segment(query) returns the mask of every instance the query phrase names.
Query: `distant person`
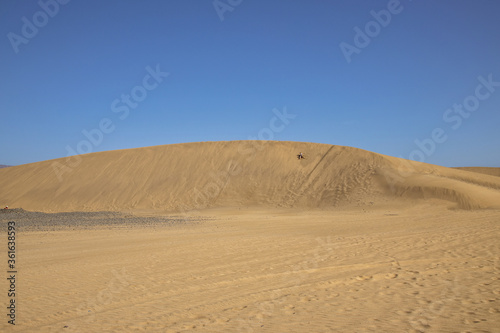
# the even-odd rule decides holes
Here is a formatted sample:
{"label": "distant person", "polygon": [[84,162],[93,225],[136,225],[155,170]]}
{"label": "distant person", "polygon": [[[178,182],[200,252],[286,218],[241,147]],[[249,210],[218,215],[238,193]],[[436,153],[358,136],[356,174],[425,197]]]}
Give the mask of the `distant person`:
{"label": "distant person", "polygon": [[7,207],[6,205],[4,209],[8,209],[8,205]]}
{"label": "distant person", "polygon": [[297,156],[299,160],[304,158],[303,154],[300,152],[299,153]]}

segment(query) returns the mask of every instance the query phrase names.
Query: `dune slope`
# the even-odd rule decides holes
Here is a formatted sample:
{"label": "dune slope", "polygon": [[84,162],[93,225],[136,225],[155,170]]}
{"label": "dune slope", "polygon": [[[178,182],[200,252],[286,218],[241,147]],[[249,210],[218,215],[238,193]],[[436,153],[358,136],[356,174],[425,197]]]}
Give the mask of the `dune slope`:
{"label": "dune slope", "polygon": [[457,167],[456,169],[468,171],[481,173],[495,176],[500,177],[500,168],[496,167]]}
{"label": "dune slope", "polygon": [[[133,149],[102,152],[0,169],[0,204],[32,210],[51,212],[67,211],[136,210],[152,210],[174,212],[185,212],[212,207],[265,206],[271,207],[330,208],[355,205],[360,206],[432,198],[451,203],[450,207],[469,209],[495,207],[500,206],[500,178],[494,176],[399,159],[349,147],[311,143],[264,141],[232,141],[177,144]],[[307,158],[299,161],[295,156],[301,151]]]}

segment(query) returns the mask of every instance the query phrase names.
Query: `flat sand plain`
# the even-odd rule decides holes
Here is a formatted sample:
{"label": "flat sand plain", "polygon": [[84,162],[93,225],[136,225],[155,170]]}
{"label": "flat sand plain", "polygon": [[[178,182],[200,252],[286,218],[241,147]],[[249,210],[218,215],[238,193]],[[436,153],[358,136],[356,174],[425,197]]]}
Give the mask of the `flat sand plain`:
{"label": "flat sand plain", "polygon": [[[447,209],[442,203],[430,200],[412,205],[326,211],[278,209],[214,209],[201,212],[187,221],[166,217],[140,217],[111,216],[113,222],[107,225],[104,220],[90,227],[60,216],[58,225],[49,228],[29,226],[18,219],[17,244],[18,248],[17,309],[16,327],[8,326],[5,314],[0,324],[0,331],[49,332],[500,332],[500,209],[470,210]],[[6,304],[7,280],[1,279],[2,304]]]}

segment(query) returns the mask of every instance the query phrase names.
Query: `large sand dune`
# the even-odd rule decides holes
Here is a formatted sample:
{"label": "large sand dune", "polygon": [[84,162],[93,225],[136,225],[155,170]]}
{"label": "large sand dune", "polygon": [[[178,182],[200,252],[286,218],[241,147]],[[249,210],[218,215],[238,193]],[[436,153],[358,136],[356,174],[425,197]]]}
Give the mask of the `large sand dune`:
{"label": "large sand dune", "polygon": [[[178,144],[96,153],[0,169],[0,204],[32,210],[50,212],[66,211],[137,210],[151,210],[165,212],[183,212],[216,207],[249,207],[254,206],[334,209],[334,207],[397,204],[422,199],[434,199],[451,207],[466,209],[495,207],[500,205],[500,178],[490,175],[448,168],[390,157],[354,148],[313,143],[257,141],[233,141]],[[303,152],[307,158],[299,161],[295,155]]]}
{"label": "large sand dune", "polygon": [[[115,210],[132,212],[77,212],[49,214],[19,210],[0,210],[0,221],[4,241],[0,255],[7,259],[7,221],[15,221],[17,249],[16,326],[0,320],[0,331],[47,332],[398,332],[497,332],[500,325],[500,257],[499,229],[500,176],[407,161],[353,148],[310,143],[241,141],[182,144],[105,152],[0,169],[0,204],[40,211]],[[8,304],[9,279],[2,279],[0,304]],[[164,212],[192,212],[189,217]],[[305,153],[305,161],[295,158],[299,151]]]}

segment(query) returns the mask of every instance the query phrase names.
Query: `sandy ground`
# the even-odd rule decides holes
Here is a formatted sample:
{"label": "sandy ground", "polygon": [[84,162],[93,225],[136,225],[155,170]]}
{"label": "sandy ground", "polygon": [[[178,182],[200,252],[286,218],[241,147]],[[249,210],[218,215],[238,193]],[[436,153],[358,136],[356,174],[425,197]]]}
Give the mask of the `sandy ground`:
{"label": "sandy ground", "polygon": [[[16,327],[7,324],[8,279],[0,279],[0,296],[4,313],[0,318],[0,331],[13,330],[29,332],[424,332],[500,332],[500,168],[448,168],[386,156],[354,148],[313,143],[262,141],[236,141],[177,144],[88,154],[0,169],[0,203],[18,210],[0,214],[0,261],[7,277],[7,221],[17,221],[16,248]],[[303,152],[306,159],[296,159],[298,152]]]}
{"label": "sandy ground", "polygon": [[[263,210],[210,210],[204,212],[200,223],[159,225],[124,224],[44,231],[20,227],[18,234],[17,326],[13,329],[3,314],[0,331],[49,332],[377,332],[500,332],[500,210],[452,210],[430,201],[413,206],[331,211]],[[0,285],[2,304],[6,304],[7,281],[3,279]],[[3,246],[0,255],[6,259],[6,252]]]}

